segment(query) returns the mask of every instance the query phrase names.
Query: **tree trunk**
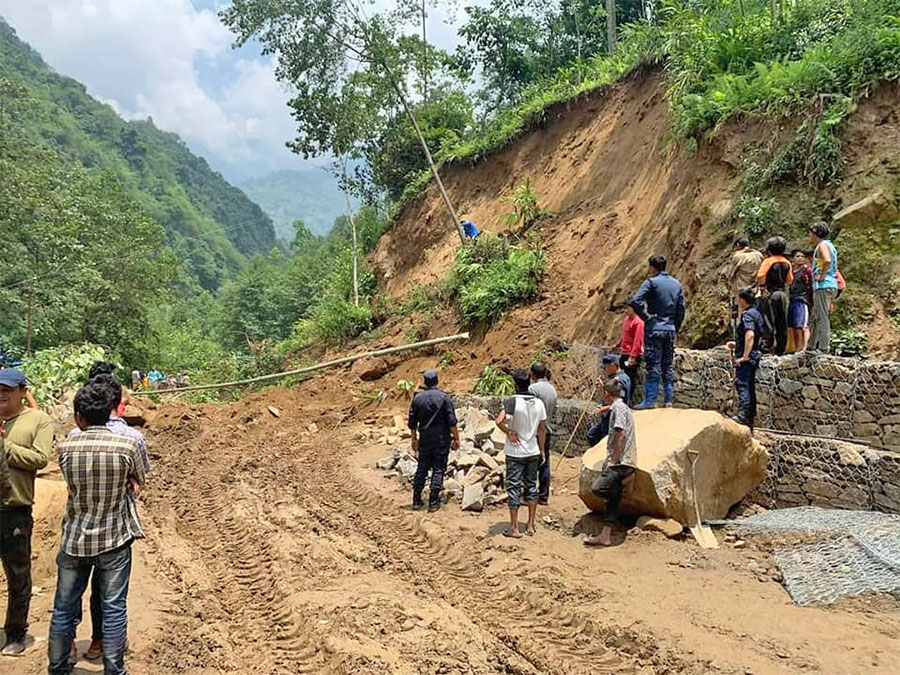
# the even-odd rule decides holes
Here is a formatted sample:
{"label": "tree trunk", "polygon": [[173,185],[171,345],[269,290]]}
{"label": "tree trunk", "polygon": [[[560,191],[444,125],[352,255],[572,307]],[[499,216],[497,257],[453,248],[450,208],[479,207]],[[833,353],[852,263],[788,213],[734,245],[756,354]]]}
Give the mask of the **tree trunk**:
{"label": "tree trunk", "polygon": [[606,0],[607,24],[607,49],[609,54],[614,53],[616,45],[616,11],[615,0]]}

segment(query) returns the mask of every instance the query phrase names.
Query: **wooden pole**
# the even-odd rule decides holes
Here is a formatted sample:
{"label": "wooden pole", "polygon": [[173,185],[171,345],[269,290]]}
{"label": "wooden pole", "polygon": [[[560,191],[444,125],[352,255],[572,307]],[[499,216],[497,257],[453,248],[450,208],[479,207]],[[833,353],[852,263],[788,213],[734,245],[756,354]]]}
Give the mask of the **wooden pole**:
{"label": "wooden pole", "polygon": [[346,166],[346,155],[342,160],[342,170],[344,182],[343,188],[345,195],[349,224],[351,229],[353,250],[352,259],[352,272],[353,294],[354,302],[355,306],[359,306],[358,262],[358,251],[357,234],[352,206],[350,200]]}
{"label": "wooden pole", "polygon": [[598,388],[595,384],[588,401],[583,408],[580,415],[558,460],[554,469],[554,473],[558,469],[570,446],[589,408],[595,405],[594,399]]}
{"label": "wooden pole", "polygon": [[28,284],[27,299],[26,332],[26,356],[30,358],[33,356],[32,343],[33,321],[33,287],[31,283]]}
{"label": "wooden pole", "polygon": [[243,380],[214,384],[200,385],[166,390],[133,392],[131,396],[178,393],[183,392],[227,388],[280,379],[291,376],[305,374],[353,362],[363,358],[381,356],[414,349],[421,347],[435,345],[458,340],[465,340],[469,338],[469,332],[403,345],[396,346],[349,356],[293,370],[276,373]]}

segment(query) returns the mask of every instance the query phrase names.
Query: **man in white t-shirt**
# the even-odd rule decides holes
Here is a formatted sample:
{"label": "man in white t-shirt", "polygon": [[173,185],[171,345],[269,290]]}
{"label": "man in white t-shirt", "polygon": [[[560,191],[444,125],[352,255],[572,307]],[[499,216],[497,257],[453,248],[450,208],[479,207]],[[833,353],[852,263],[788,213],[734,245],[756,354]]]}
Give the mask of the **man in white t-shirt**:
{"label": "man in white t-shirt", "polygon": [[535,534],[535,520],[538,496],[538,471],[544,458],[547,412],[540,399],[529,393],[530,375],[528,371],[518,370],[512,374],[517,394],[506,399],[496,421],[498,428],[506,434],[505,454],[506,458],[506,481],[510,514],[510,529],[504,532],[504,536],[519,538],[523,536],[518,524],[518,512],[523,501],[528,509],[528,521],[524,534],[531,535]]}

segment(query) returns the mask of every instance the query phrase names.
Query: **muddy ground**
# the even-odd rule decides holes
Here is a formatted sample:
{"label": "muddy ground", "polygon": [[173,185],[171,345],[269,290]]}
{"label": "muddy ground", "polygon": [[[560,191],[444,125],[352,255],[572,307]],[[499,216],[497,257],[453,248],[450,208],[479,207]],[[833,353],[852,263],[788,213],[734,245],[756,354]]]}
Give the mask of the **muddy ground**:
{"label": "muddy ground", "polygon": [[[227,406],[166,405],[159,411],[150,435],[154,479],[141,507],[148,538],[137,543],[130,601],[131,674],[171,673],[515,673],[896,673],[900,657],[900,606],[891,598],[858,599],[833,608],[797,608],[776,581],[759,581],[749,565],[767,555],[753,548],[702,551],[691,541],[674,541],[652,533],[629,534],[620,546],[607,550],[585,550],[573,532],[594,527],[575,493],[577,460],[563,460],[555,479],[556,495],[539,513],[538,535],[513,542],[501,536],[507,512],[501,507],[470,515],[451,505],[430,516],[410,511],[408,494],[371,467],[388,449],[358,441],[367,417],[386,421],[403,403],[351,414],[339,405],[325,407],[340,394],[324,380],[320,386],[289,391],[272,389]],[[46,671],[45,644],[54,582],[42,564],[32,614],[33,631],[39,641],[24,659],[0,659],[0,675],[27,675]],[[37,548],[46,554],[54,544],[45,527]],[[79,631],[79,649],[87,649],[88,621]],[[76,673],[98,672],[101,668],[81,660]],[[275,418],[266,406],[275,404],[283,416]]]}

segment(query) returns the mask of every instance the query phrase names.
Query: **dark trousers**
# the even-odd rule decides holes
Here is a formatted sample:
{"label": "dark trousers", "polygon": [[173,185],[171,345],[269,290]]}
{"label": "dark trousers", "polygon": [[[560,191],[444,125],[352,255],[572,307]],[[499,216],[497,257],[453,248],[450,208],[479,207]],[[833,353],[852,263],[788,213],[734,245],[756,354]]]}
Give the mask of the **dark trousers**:
{"label": "dark trousers", "polygon": [[620,355],[620,366],[629,377],[631,385],[627,396],[625,402],[630,408],[633,404],[634,392],[636,388],[639,369],[640,365],[641,357],[636,357],[634,366],[628,365],[628,355]]}
{"label": "dark trousers", "polygon": [[674,386],[675,378],[674,365],[675,333],[667,331],[655,331],[645,334],[645,355],[647,378],[645,390],[644,404],[653,405],[658,397],[660,382],[664,382],[664,403],[674,403]]}
{"label": "dark trousers", "polygon": [[78,621],[81,614],[82,598],[92,573],[98,582],[102,614],[104,642],[103,649],[104,675],[124,675],[126,671],[124,662],[127,627],[127,598],[132,564],[131,547],[130,543],[97,556],[85,557],[73,557],[61,550],[57,557],[58,579],[53,611],[51,618],[48,645],[49,667],[48,672],[52,675],[68,675],[73,669],[68,658]]}
{"label": "dark trousers", "polygon": [[606,501],[606,507],[604,521],[609,524],[616,523],[623,489],[622,483],[629,476],[634,473],[634,468],[629,466],[617,465],[608,467],[595,479],[591,486],[591,490],[594,495]]}
{"label": "dark trousers", "polygon": [[758,363],[750,361],[738,365],[736,369],[735,384],[738,396],[738,413],[737,417],[740,422],[753,428],[757,411],[756,390],[756,376]]}
{"label": "dark trousers", "polygon": [[448,461],[449,448],[429,448],[420,446],[418,451],[417,466],[413,481],[414,501],[420,501],[429,471],[431,471],[430,504],[438,504],[440,500],[440,495],[443,485],[443,480]]}
{"label": "dark trousers", "polygon": [[545,503],[549,500],[551,479],[550,458],[552,435],[550,432],[546,432],[544,456],[544,461],[539,470],[539,493],[538,500]]}
{"label": "dark trousers", "polygon": [[32,590],[31,565],[31,538],[33,527],[32,508],[29,506],[0,508],[0,556],[6,577],[8,590],[8,600],[5,627],[7,641],[23,641],[28,625],[28,616]]}
{"label": "dark trousers", "polygon": [[785,354],[787,346],[788,314],[789,302],[787,294],[783,291],[774,291],[767,297],[760,298],[757,304],[759,309],[769,321],[772,327],[774,342],[772,350],[775,355],[781,355]]}

